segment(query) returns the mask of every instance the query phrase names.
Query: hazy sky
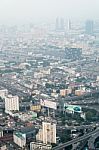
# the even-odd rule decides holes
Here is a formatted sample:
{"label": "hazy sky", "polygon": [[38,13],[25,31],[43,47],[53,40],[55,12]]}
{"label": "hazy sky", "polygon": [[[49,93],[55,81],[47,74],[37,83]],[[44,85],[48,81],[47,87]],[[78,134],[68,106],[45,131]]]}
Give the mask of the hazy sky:
{"label": "hazy sky", "polygon": [[25,22],[31,21],[32,22],[41,20],[45,19],[49,20],[54,19],[58,16],[63,16],[64,18],[77,19],[99,19],[99,0],[0,0],[0,24],[7,23],[22,22],[26,23]]}

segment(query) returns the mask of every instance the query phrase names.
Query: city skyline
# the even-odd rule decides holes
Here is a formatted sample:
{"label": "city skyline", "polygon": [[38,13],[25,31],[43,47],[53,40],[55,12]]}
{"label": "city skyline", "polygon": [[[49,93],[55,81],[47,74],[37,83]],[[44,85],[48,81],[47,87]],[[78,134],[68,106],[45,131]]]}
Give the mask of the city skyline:
{"label": "city skyline", "polygon": [[95,19],[97,20],[99,18],[98,13],[98,9],[99,1],[97,0],[91,0],[93,1],[85,0],[74,0],[76,1],[68,0],[62,0],[64,1],[58,0],[41,0],[43,1],[35,0],[29,0],[31,1],[25,0],[5,0],[7,1],[1,0],[0,3],[0,24],[16,24],[23,23],[32,22],[49,21],[55,20],[56,17],[63,17],[67,19],[71,19],[75,20],[77,19],[84,20],[91,19]]}

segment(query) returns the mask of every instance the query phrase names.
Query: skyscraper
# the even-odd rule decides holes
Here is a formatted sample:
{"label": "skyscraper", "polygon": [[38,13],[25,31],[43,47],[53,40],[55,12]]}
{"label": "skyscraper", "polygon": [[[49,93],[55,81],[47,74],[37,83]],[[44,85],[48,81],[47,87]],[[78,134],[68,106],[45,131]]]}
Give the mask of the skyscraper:
{"label": "skyscraper", "polygon": [[48,143],[56,143],[56,124],[54,124],[43,122],[43,142],[47,144]]}
{"label": "skyscraper", "polygon": [[56,124],[52,124],[48,122],[43,122],[42,125],[42,129],[39,130],[39,132],[36,137],[36,140],[41,141],[46,144],[49,143],[56,143]]}
{"label": "skyscraper", "polygon": [[55,27],[57,31],[58,29],[59,31],[59,18],[57,16],[56,21]]}
{"label": "skyscraper", "polygon": [[60,18],[60,30],[63,31],[64,29],[64,19],[62,18]]}
{"label": "skyscraper", "polygon": [[68,30],[71,30],[71,22],[72,21],[68,20]]}
{"label": "skyscraper", "polygon": [[64,19],[62,18],[56,18],[56,28],[55,26],[57,32],[58,31],[64,31],[64,27],[65,27],[64,23]]}
{"label": "skyscraper", "polygon": [[93,32],[94,28],[94,24],[92,20],[87,20],[85,24],[85,33],[91,35],[92,35],[94,31]]}

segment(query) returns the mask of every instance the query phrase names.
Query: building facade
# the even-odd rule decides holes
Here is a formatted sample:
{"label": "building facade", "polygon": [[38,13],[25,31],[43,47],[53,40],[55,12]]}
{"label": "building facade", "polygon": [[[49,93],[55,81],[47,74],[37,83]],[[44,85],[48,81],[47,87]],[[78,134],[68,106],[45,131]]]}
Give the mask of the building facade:
{"label": "building facade", "polygon": [[56,143],[56,124],[52,124],[48,122],[43,122],[42,125],[42,129],[40,129],[38,134],[36,135],[36,139],[37,141],[41,141],[46,144],[51,143]]}
{"label": "building facade", "polygon": [[15,143],[22,148],[26,146],[26,135],[21,133],[22,132],[16,132],[13,134],[13,138],[14,142]]}
{"label": "building facade", "polygon": [[19,97],[17,96],[7,95],[9,96],[5,97],[5,112],[6,110],[9,111],[14,111],[18,110],[19,112]]}
{"label": "building facade", "polygon": [[30,145],[30,150],[36,150],[34,149],[41,150],[51,150],[52,148],[53,147],[49,144],[40,143],[36,142],[31,142]]}
{"label": "building facade", "polygon": [[92,35],[94,31],[93,32],[94,28],[94,24],[92,20],[87,20],[85,26],[85,30],[86,34]]}
{"label": "building facade", "polygon": [[3,130],[4,129],[0,128],[0,137],[3,137]]}
{"label": "building facade", "polygon": [[1,89],[0,92],[0,96],[1,98],[5,98],[8,94],[8,90],[6,89]]}

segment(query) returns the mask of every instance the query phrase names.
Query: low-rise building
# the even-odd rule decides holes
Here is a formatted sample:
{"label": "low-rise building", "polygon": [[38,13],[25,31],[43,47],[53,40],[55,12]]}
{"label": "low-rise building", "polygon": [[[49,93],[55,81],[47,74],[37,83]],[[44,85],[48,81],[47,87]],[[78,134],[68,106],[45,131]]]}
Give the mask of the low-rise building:
{"label": "low-rise building", "polygon": [[7,150],[7,147],[5,143],[0,143],[0,150]]}
{"label": "low-rise building", "polygon": [[80,96],[84,94],[86,92],[83,90],[75,90],[75,95]]}
{"label": "low-rise building", "polygon": [[72,89],[70,88],[71,89],[67,88],[69,89],[64,89],[60,90],[60,94],[61,96],[65,96],[72,93]]}
{"label": "low-rise building", "polygon": [[1,98],[5,98],[8,94],[8,90],[6,89],[1,89],[0,92],[0,96]]}
{"label": "low-rise building", "polygon": [[82,113],[81,107],[76,105],[72,105],[64,104],[64,111],[71,114],[78,113],[82,114],[80,113]]}
{"label": "low-rise building", "polygon": [[26,134],[24,134],[20,132],[16,132],[13,134],[13,138],[14,142],[15,143],[22,148],[26,146]]}
{"label": "low-rise building", "polygon": [[62,96],[66,96],[66,91],[67,90],[63,89],[61,90],[60,91],[60,95]]}
{"label": "low-rise building", "polygon": [[41,105],[31,105],[30,108],[31,111],[40,111],[41,109]]}
{"label": "low-rise building", "polygon": [[28,111],[23,113],[24,112],[18,112],[18,113],[11,111],[6,111],[6,113],[13,117],[17,117],[22,121],[33,121],[36,117],[37,119],[37,113],[32,111]]}
{"label": "low-rise building", "polygon": [[31,142],[30,145],[30,150],[51,150],[52,148],[53,147],[49,144],[40,143],[36,142]]}
{"label": "low-rise building", "polygon": [[3,130],[4,129],[0,128],[0,137],[3,137]]}
{"label": "low-rise building", "polygon": [[28,140],[28,139],[31,140],[29,139],[35,140],[37,132],[39,131],[36,129],[32,126],[33,127],[28,127],[24,128],[19,131],[17,131],[13,133],[13,137],[14,143],[15,143],[22,148],[25,147]]}

